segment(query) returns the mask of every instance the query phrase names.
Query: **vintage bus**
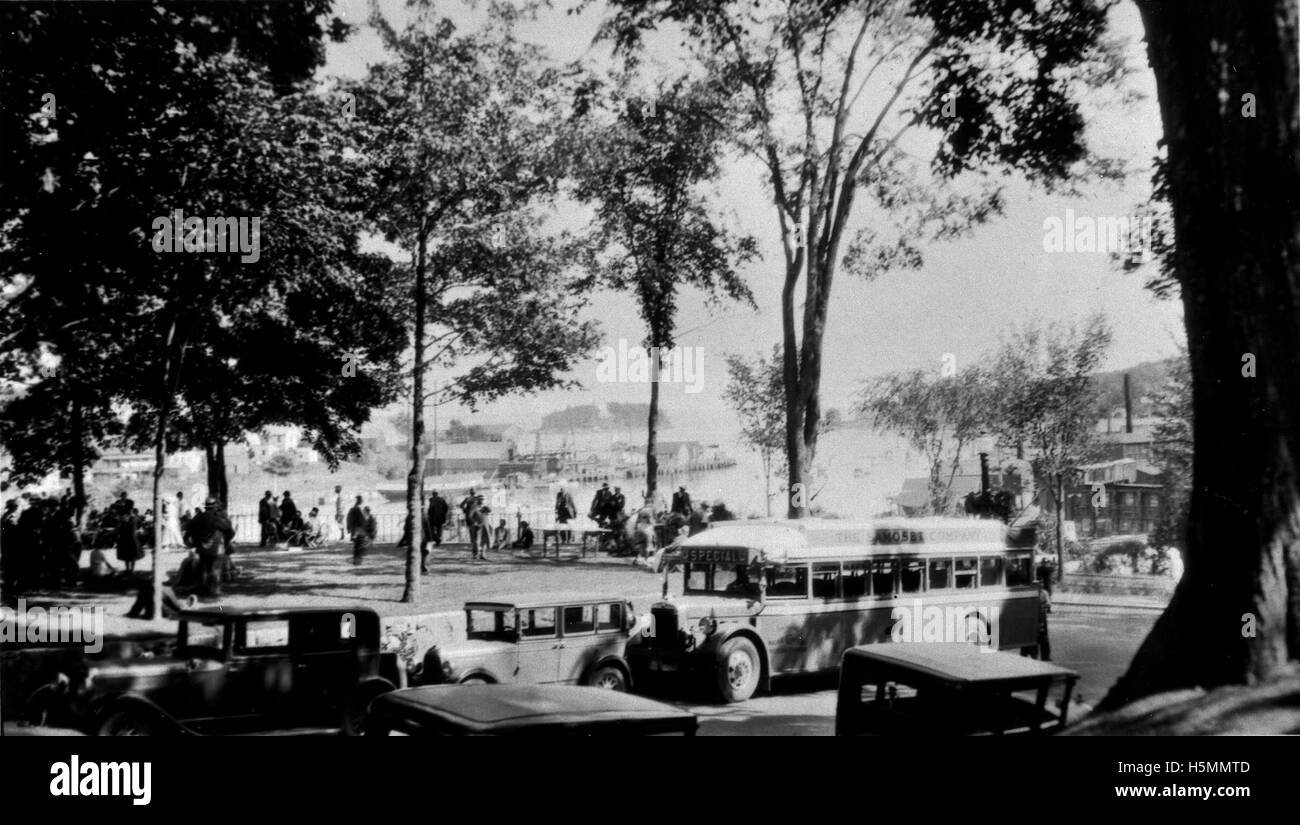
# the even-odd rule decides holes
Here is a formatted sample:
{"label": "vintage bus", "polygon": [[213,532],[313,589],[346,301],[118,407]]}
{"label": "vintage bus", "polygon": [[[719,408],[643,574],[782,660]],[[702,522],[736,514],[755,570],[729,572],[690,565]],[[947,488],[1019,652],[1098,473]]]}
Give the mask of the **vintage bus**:
{"label": "vintage bus", "polygon": [[[722,522],[679,543],[664,555],[664,600],[653,605],[641,632],[629,640],[626,655],[636,685],[695,672],[713,682],[724,701],[744,701],[778,675],[835,670],[845,649],[864,644],[893,641],[938,642],[971,641],[1004,650],[1035,646],[1039,599],[1033,568],[1032,540],[1012,540],[1002,522],[977,519],[898,519],[860,522],[817,519]],[[680,573],[681,593],[670,595],[674,571]]]}

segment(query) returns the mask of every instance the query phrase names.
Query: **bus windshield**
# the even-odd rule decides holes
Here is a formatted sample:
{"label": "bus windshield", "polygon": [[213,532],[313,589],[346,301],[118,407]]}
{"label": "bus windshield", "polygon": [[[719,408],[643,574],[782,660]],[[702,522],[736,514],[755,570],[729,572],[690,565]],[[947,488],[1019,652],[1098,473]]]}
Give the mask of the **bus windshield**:
{"label": "bus windshield", "polygon": [[755,599],[759,598],[759,585],[745,565],[686,564],[684,577],[686,593],[734,596]]}

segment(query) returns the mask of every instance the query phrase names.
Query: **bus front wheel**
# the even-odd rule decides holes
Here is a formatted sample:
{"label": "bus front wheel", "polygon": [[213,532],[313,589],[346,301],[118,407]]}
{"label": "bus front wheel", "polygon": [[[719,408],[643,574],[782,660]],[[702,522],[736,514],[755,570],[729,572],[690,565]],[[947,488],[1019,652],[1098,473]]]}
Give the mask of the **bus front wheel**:
{"label": "bus front wheel", "polygon": [[739,702],[749,699],[757,689],[761,675],[761,661],[757,650],[751,641],[743,637],[735,637],[723,643],[719,649],[717,660],[717,682],[720,695],[725,702]]}

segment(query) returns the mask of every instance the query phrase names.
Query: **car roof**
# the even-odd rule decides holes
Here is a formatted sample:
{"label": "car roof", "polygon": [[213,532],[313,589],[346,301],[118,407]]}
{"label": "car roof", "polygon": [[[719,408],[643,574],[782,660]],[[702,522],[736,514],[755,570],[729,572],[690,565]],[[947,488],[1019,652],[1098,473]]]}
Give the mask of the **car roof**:
{"label": "car roof", "polygon": [[448,723],[461,730],[478,733],[507,732],[533,728],[614,727],[661,726],[666,723],[679,730],[694,730],[697,724],[695,714],[664,703],[627,693],[594,687],[558,685],[510,685],[489,684],[426,686],[393,691],[376,698],[371,711],[396,715],[415,721]]}
{"label": "car roof", "polygon": [[519,608],[598,604],[627,602],[627,598],[610,594],[594,594],[576,592],[563,592],[512,594],[499,599],[469,601],[465,603],[465,609],[505,610]]}
{"label": "car roof", "polygon": [[858,660],[877,666],[887,674],[904,682],[907,674],[915,674],[929,681],[961,685],[996,685],[1000,683],[1046,681],[1061,678],[1077,679],[1079,675],[1075,671],[1049,663],[968,643],[915,643],[883,643],[850,648],[844,652],[844,661]]}
{"label": "car roof", "polygon": [[345,606],[339,607],[294,606],[278,607],[262,607],[212,606],[185,610],[180,613],[180,619],[206,622],[239,619],[272,619],[311,615],[341,615],[347,613],[377,615],[373,609],[366,607]]}

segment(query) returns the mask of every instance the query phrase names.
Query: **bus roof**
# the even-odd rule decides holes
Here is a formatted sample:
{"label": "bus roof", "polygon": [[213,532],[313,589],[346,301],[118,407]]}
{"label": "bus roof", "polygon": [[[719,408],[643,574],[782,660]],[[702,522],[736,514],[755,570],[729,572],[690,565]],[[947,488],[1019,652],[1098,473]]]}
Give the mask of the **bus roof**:
{"label": "bus roof", "polygon": [[784,563],[817,559],[839,559],[872,555],[980,553],[1001,553],[1007,550],[1007,527],[999,521],[983,519],[937,518],[915,519],[893,518],[867,521],[855,521],[824,519],[731,521],[714,523],[709,529],[682,540],[675,549],[675,555],[686,561],[747,562]]}

